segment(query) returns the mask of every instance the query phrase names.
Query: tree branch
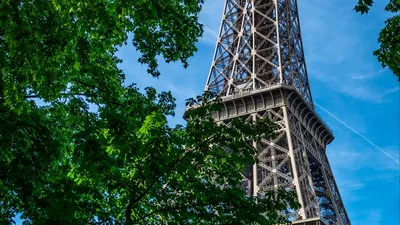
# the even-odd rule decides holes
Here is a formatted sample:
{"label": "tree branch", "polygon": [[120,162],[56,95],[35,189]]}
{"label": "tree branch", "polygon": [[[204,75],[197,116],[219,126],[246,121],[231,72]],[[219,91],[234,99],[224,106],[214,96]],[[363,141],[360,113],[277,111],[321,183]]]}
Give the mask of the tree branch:
{"label": "tree branch", "polygon": [[[78,83],[87,87],[93,88],[97,88],[99,90],[103,92],[107,92],[105,90],[95,85],[92,85],[82,81],[78,79],[74,79],[72,80],[76,82],[77,83]],[[108,98],[107,100],[109,103],[123,107],[129,107],[126,105],[118,102],[112,101],[111,102]],[[93,96],[96,97],[100,97],[98,96]]]}

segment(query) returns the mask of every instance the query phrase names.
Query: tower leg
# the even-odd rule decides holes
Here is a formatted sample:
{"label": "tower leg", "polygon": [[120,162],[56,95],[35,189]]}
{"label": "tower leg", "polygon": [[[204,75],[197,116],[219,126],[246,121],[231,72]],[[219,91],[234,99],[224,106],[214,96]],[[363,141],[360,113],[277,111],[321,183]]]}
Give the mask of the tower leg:
{"label": "tower leg", "polygon": [[299,203],[300,203],[302,207],[301,208],[298,212],[302,220],[306,218],[304,209],[305,205],[303,200],[303,196],[300,187],[299,182],[299,178],[297,168],[297,164],[295,160],[295,154],[294,152],[292,139],[290,130],[290,126],[286,106],[282,107],[283,112],[285,125],[286,129],[286,133],[288,142],[289,152],[289,156],[291,160],[291,165],[293,173],[293,185],[295,185]]}

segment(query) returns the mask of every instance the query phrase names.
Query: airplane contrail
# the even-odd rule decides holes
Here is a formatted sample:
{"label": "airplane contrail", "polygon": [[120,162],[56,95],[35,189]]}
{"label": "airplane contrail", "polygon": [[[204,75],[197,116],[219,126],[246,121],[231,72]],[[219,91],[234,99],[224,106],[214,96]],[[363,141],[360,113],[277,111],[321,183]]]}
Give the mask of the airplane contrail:
{"label": "airplane contrail", "polygon": [[387,152],[385,151],[370,140],[366,137],[347,124],[338,118],[326,109],[319,105],[320,104],[315,103],[314,104],[327,113],[336,120],[358,135],[361,137],[373,146],[395,161],[398,164],[400,164],[399,160],[398,160]]}

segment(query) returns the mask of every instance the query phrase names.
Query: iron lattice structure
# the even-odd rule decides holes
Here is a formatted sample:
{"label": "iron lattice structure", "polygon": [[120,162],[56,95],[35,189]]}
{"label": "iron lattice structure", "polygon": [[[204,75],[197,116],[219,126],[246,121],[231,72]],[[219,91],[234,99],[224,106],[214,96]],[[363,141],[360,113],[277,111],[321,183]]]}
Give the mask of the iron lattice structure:
{"label": "iron lattice structure", "polygon": [[297,4],[297,0],[226,0],[219,35],[211,68],[206,85],[205,90],[219,94],[223,100],[223,109],[213,113],[214,119],[220,124],[229,126],[230,121],[236,117],[244,117],[250,122],[256,121],[261,118],[268,117],[280,126],[275,140],[263,140],[257,143],[253,141],[253,145],[258,151],[259,163],[250,167],[243,175],[242,187],[249,196],[261,195],[266,191],[281,188],[292,190],[296,192],[302,208],[292,215],[295,224],[328,224],[351,225],[342,201],[325,151],[327,146],[334,138],[332,132],[320,118],[314,109],[308,80],[301,35]]}

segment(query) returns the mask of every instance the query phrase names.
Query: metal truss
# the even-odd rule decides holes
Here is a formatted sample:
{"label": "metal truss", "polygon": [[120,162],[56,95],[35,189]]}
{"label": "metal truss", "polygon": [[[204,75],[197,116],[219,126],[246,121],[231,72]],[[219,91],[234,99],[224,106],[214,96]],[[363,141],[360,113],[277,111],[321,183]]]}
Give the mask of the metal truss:
{"label": "metal truss", "polygon": [[303,50],[297,4],[297,0],[226,0],[219,34],[211,69],[207,81],[205,90],[220,94],[222,96],[227,96],[243,92],[260,89],[276,84],[290,84],[294,86],[308,104],[312,105],[312,99],[308,82],[307,73]]}
{"label": "metal truss", "polygon": [[302,208],[287,215],[294,221],[317,218],[330,225],[351,225],[335,182],[334,176],[325,153],[326,145],[334,139],[332,133],[315,112],[312,107],[297,99],[302,99],[300,93],[293,87],[289,85],[276,85],[259,92],[240,96],[223,98],[223,108],[219,111],[211,113],[218,124],[229,126],[233,118],[243,117],[250,123],[266,117],[279,125],[275,140],[269,140],[263,139],[259,142],[250,142],[257,150],[259,163],[255,165],[250,165],[247,170],[243,172],[242,188],[248,196],[263,195],[266,191],[278,189],[292,190],[296,192]]}
{"label": "metal truss", "polygon": [[248,122],[254,122],[261,118],[267,117],[279,125],[275,140],[262,140],[258,142],[250,142],[258,151],[259,164],[251,165],[243,173],[242,187],[248,196],[254,196],[261,195],[269,190],[279,189],[294,190],[302,207],[299,211],[289,210],[288,217],[300,224],[315,220],[315,224],[344,225],[350,225],[350,221],[347,215],[325,152],[326,147],[334,138],[332,132],[314,110],[307,74],[298,14],[297,0],[226,0],[218,39],[211,68],[204,91],[214,92],[222,97],[224,106],[221,111],[213,112],[213,116],[217,123],[229,126],[231,120],[236,117],[245,117]]}
{"label": "metal truss", "polygon": [[337,187],[325,150],[327,145],[334,139],[332,132],[314,110],[307,74],[298,15],[297,0],[226,0],[220,29],[212,64],[206,85],[205,90],[218,94],[222,97],[224,107],[219,111],[211,113],[218,124],[229,126],[231,120],[236,117],[245,117],[249,123],[267,117],[278,124],[280,128],[277,132],[276,139],[270,140],[263,139],[259,142],[250,142],[258,151],[259,164],[250,166],[243,173],[243,181],[241,186],[248,196],[258,196],[269,190],[279,189],[294,190],[302,207],[299,211],[288,210],[288,217],[298,224],[351,225]]}

